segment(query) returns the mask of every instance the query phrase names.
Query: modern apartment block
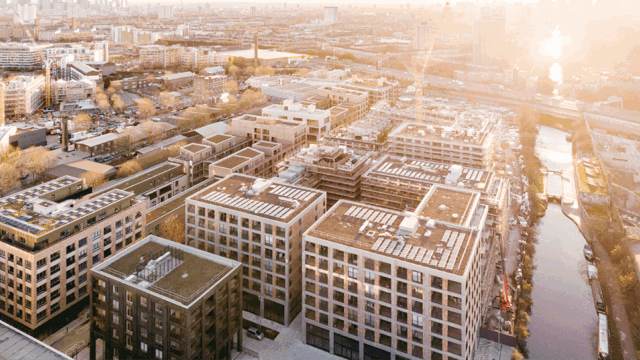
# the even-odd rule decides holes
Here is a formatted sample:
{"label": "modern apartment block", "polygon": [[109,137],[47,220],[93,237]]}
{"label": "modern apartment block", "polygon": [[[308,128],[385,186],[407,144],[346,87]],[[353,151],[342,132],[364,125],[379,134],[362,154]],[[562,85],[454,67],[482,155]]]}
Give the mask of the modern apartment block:
{"label": "modern apartment block", "polygon": [[52,105],[58,105],[63,102],[71,100],[85,100],[92,97],[94,95],[96,87],[96,83],[89,79],[83,79],[81,80],[73,80],[69,81],[61,80],[57,80],[51,83],[52,101]]}
{"label": "modern apartment block", "polygon": [[486,227],[493,235],[498,234],[505,235],[508,213],[508,181],[495,175],[492,171],[438,163],[416,160],[385,155],[363,175],[362,202],[401,211],[414,211],[432,187],[439,185],[453,186],[480,192],[481,196],[481,203],[490,206],[486,223]]}
{"label": "modern apartment block", "polygon": [[305,175],[297,184],[314,188],[327,192],[327,200],[330,207],[341,199],[360,200],[362,176],[366,171],[371,161],[371,154],[369,153],[363,155],[355,154],[353,150],[348,150],[344,147],[317,146],[313,144],[303,149],[289,160],[291,165],[304,168]]}
{"label": "modern apartment block", "polygon": [[245,317],[256,322],[261,317],[288,326],[302,309],[301,293],[302,233],[321,217],[326,207],[326,196],[323,192],[299,186],[274,183],[270,181],[244,175],[233,174],[186,199],[186,229],[187,244],[243,263],[243,306]]}
{"label": "modern apartment block", "polygon": [[208,359],[212,360],[230,359],[234,340],[242,350],[242,275],[240,263],[156,236],[149,236],[131,247],[91,270],[92,297],[91,305],[90,359],[96,360],[98,341],[104,342],[104,359]]}
{"label": "modern apartment block", "polygon": [[[438,214],[439,207],[431,203],[425,203],[426,210],[420,208],[413,214],[342,200],[334,206],[304,234],[304,314],[303,323],[307,344],[348,359],[471,359],[476,348],[481,317],[481,258],[482,228],[487,207],[479,206],[468,213],[461,212],[455,223],[436,219],[443,216],[451,221],[450,213]],[[451,198],[448,203],[457,211],[460,206],[477,204],[477,194],[457,200]]]}
{"label": "modern apartment block", "polygon": [[8,117],[26,115],[31,115],[45,104],[44,93],[45,79],[43,75],[33,76],[22,76],[22,75],[11,81],[5,87],[5,115]]}
{"label": "modern apartment block", "polygon": [[255,142],[264,141],[279,143],[283,144],[283,152],[286,154],[291,154],[297,151],[303,147],[306,141],[306,129],[305,124],[299,122],[263,116],[258,116],[247,114],[234,118],[231,123],[231,135],[240,136],[250,138]]}
{"label": "modern apartment block", "polygon": [[262,109],[262,115],[270,117],[302,123],[306,125],[307,129],[307,142],[317,142],[328,132],[332,129],[332,115],[330,110],[323,110],[317,109],[314,105],[310,105],[304,108],[301,104],[296,104],[290,99],[286,99],[282,105],[276,104],[271,105]]}
{"label": "modern apartment block", "polygon": [[442,163],[447,164],[455,164],[467,167],[492,170],[495,164],[494,157],[498,143],[498,136],[501,120],[493,118],[480,117],[466,120],[459,119],[454,126],[445,126],[421,123],[403,123],[388,134],[388,153],[395,156]]}
{"label": "modern apartment block", "polygon": [[390,104],[395,102],[399,95],[400,91],[400,84],[396,81],[394,82],[390,81],[383,77],[376,79],[361,79],[356,76],[352,76],[352,78],[346,81],[342,82],[339,86],[343,88],[358,91],[366,92],[368,96],[368,104],[367,109],[382,101],[384,101]]}
{"label": "modern apartment block", "polygon": [[493,65],[505,57],[506,53],[505,8],[499,8],[483,7],[481,10],[481,18],[474,20],[473,35],[473,60],[475,64],[489,65]]}
{"label": "modern apartment block", "polygon": [[40,68],[42,65],[42,58],[40,52],[52,45],[47,44],[35,45],[29,43],[3,43],[0,47],[0,68],[8,68],[25,69]]}
{"label": "modern apartment block", "polygon": [[65,176],[10,195],[0,199],[0,284],[0,314],[27,329],[34,330],[86,297],[88,293],[88,270],[101,261],[119,252],[141,238],[144,232],[146,205],[132,193],[115,189],[89,200],[76,199],[86,193],[81,179]]}
{"label": "modern apartment block", "polygon": [[180,45],[170,46],[171,47],[160,45],[144,45],[139,47],[139,57],[141,66],[146,67],[171,67],[179,65],[180,53],[182,48]]}

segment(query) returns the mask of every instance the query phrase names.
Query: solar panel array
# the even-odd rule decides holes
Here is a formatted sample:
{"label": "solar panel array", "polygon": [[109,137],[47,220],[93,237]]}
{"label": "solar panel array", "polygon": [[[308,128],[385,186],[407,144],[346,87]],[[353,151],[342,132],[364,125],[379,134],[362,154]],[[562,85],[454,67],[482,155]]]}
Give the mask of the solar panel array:
{"label": "solar panel array", "polygon": [[275,186],[269,193],[280,196],[294,199],[299,200],[303,202],[310,200],[316,193],[310,191],[284,186]]}
{"label": "solar panel array", "polygon": [[265,202],[249,199],[243,196],[239,196],[217,191],[212,191],[212,192],[202,197],[201,199],[207,201],[218,204],[236,208],[253,213],[277,218],[281,219],[285,219],[292,214],[295,210],[294,208],[286,207]]}
{"label": "solar panel array", "polygon": [[38,198],[50,192],[75,183],[71,180],[55,180],[45,183],[26,189],[22,191],[0,199],[0,205],[12,202],[20,202],[27,201],[31,199]]}
{"label": "solar panel array", "polygon": [[474,181],[479,181],[481,180],[484,173],[484,171],[482,170],[464,169],[462,173],[463,175],[466,174],[465,179],[465,180]]}
{"label": "solar panel array", "polygon": [[[453,270],[457,258],[463,245],[466,234],[458,231],[446,230],[441,240],[441,244],[437,246],[436,250],[429,250],[423,247],[410,245],[397,239],[390,239],[383,236],[378,237],[370,250],[381,252],[389,255],[396,256],[412,261],[449,270]],[[363,212],[358,206],[352,206],[344,215],[356,216]],[[440,258],[434,257],[434,254],[441,254]]]}
{"label": "solar panel array", "polygon": [[353,217],[367,221],[384,225],[391,226],[398,217],[398,215],[393,214],[378,210],[371,209],[366,207],[356,206],[351,206],[351,208],[344,213],[345,216],[349,216]]}
{"label": "solar panel array", "polygon": [[58,216],[59,222],[58,220],[57,225],[63,225],[70,222],[92,213],[126,197],[126,195],[118,193],[117,191],[111,191],[109,192],[71,209]]}
{"label": "solar panel array", "polygon": [[428,163],[417,161],[412,161],[413,168],[406,169],[401,167],[392,168],[393,162],[388,162],[381,166],[377,171],[383,173],[391,175],[402,176],[418,180],[422,180],[434,182],[440,182],[442,178],[441,176],[433,175],[426,173],[430,169],[434,171],[439,170],[447,169],[450,165]]}
{"label": "solar panel array", "polygon": [[16,218],[3,215],[0,215],[0,221],[11,226],[31,233],[36,234],[44,230],[44,228],[22,221]]}

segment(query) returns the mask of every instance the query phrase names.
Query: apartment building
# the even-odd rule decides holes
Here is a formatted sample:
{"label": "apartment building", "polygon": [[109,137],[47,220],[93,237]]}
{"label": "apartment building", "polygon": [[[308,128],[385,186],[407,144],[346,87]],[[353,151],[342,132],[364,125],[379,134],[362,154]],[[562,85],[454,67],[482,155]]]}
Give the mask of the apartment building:
{"label": "apartment building", "polygon": [[129,151],[141,148],[156,140],[168,139],[174,136],[178,135],[178,127],[165,122],[156,122],[154,127],[151,132],[143,129],[139,126],[126,128],[128,131],[121,134],[115,133],[109,133],[85,140],[76,143],[76,150],[83,152],[89,156],[95,157],[96,156],[102,157],[120,155],[125,151]]}
{"label": "apartment building", "polygon": [[80,80],[71,81],[59,80],[54,81],[51,83],[52,105],[58,105],[63,102],[71,100],[72,101],[85,100],[92,97],[95,93],[96,83],[89,79],[84,79]]}
{"label": "apartment building", "polygon": [[401,157],[406,157],[419,160],[438,162],[446,164],[455,164],[467,167],[492,170],[495,164],[494,158],[497,146],[498,132],[501,125],[501,119],[481,117],[474,120],[469,119],[465,120],[459,119],[454,126],[445,126],[420,123],[404,123],[389,133],[388,138],[388,148],[389,154]]}
{"label": "apartment building", "polygon": [[508,212],[508,181],[495,175],[492,171],[424,161],[385,155],[363,175],[362,196],[362,202],[402,211],[406,210],[411,211],[417,208],[424,197],[434,185],[446,185],[475,190],[481,193],[481,202],[489,207],[488,216],[486,226],[493,234],[505,235]]}
{"label": "apartment building", "polygon": [[227,64],[227,56],[222,55],[214,50],[209,48],[202,48],[189,47],[183,48],[180,54],[180,65],[184,68],[196,69],[206,67],[221,66]]}
{"label": "apartment building", "polygon": [[354,117],[356,119],[363,119],[369,108],[368,95],[366,91],[345,88],[339,85],[333,85],[329,86],[324,86],[318,89],[317,92],[318,96],[329,98],[331,102],[331,106],[338,106],[348,102],[353,111]]}
{"label": "apartment building", "polygon": [[43,51],[48,59],[51,59],[61,57],[68,55],[72,56],[73,60],[71,61],[84,61],[88,62],[97,61],[105,61],[108,57],[108,45],[106,45],[96,46],[91,45],[86,47],[82,44],[71,43],[60,46],[51,45],[47,47]]}
{"label": "apartment building", "polygon": [[187,86],[193,83],[194,79],[196,78],[196,74],[189,72],[180,72],[182,73],[177,73],[166,75],[162,77],[163,84],[170,89],[176,89]]}
{"label": "apartment building", "polygon": [[182,47],[178,45],[169,47],[161,45],[145,45],[143,46],[139,46],[139,57],[141,66],[149,68],[154,67],[163,67],[161,68],[171,67],[179,65],[180,55]]}
{"label": "apartment building", "polygon": [[302,123],[269,117],[246,114],[232,119],[231,130],[231,135],[246,137],[251,139],[255,142],[264,141],[279,143],[283,145],[283,153],[287,156],[296,152],[303,147],[306,141],[306,126]]}
{"label": "apartment building", "polygon": [[45,79],[43,75],[31,76],[27,76],[19,75],[16,79],[9,81],[4,90],[5,94],[5,113],[7,117],[26,115],[30,115],[39,109],[44,106],[44,93]]}
{"label": "apartment building", "polygon": [[247,148],[239,151],[213,163],[209,167],[209,177],[225,177],[234,173],[245,174],[255,176],[263,176],[263,163],[266,155],[261,151]]}
{"label": "apartment building", "polygon": [[225,92],[225,89],[227,78],[225,75],[213,75],[209,76],[200,76],[196,77],[193,81],[193,87],[195,91],[193,95],[198,98],[200,102],[210,102]]}
{"label": "apartment building", "polygon": [[0,67],[3,68],[30,69],[42,67],[42,56],[41,52],[52,45],[48,44],[34,45],[30,43],[14,43],[8,42],[0,44]]}
{"label": "apartment building", "polygon": [[[411,214],[345,200],[341,200],[334,206],[304,234],[303,268],[304,310],[303,327],[307,344],[347,359],[472,359],[478,340],[478,332],[481,320],[481,251],[483,218],[486,208],[478,207],[469,214],[462,215],[459,222],[451,223],[450,213],[444,214],[447,221],[438,220],[438,206],[431,203]],[[477,202],[477,198],[450,199],[448,203],[457,211],[462,206]]]}
{"label": "apartment building", "polygon": [[14,323],[32,331],[60,315],[86,297],[88,293],[88,270],[101,261],[117,253],[143,237],[146,207],[144,202],[137,199],[133,193],[117,190],[112,190],[92,199],[76,199],[86,192],[81,179],[65,176],[10,195],[0,199],[1,214],[0,219],[0,283],[0,314]]}
{"label": "apartment building", "polygon": [[131,247],[91,270],[92,295],[91,309],[90,359],[96,360],[99,342],[104,343],[102,359],[191,359],[230,360],[234,340],[242,350],[242,297],[241,284],[243,280],[240,263],[156,236],[148,236]]}
{"label": "apartment building", "polygon": [[261,317],[288,326],[300,311],[302,304],[301,293],[302,233],[314,223],[325,212],[326,196],[323,192],[303,187],[276,183],[245,175],[233,174],[186,199],[186,216],[187,244],[243,263],[243,300],[244,317],[255,322]]}
{"label": "apartment building", "polygon": [[382,101],[391,104],[397,99],[400,93],[400,85],[398,81],[392,82],[383,77],[376,79],[360,79],[355,75],[349,80],[342,82],[339,86],[343,88],[367,93],[368,101],[367,109]]}
{"label": "apartment building", "polygon": [[371,160],[371,153],[362,155],[356,154],[352,150],[348,150],[344,147],[317,146],[312,144],[308,148],[304,148],[288,160],[291,165],[306,169],[304,176],[295,183],[327,192],[327,201],[330,207],[341,199],[359,200],[362,186],[362,176],[369,167]]}
{"label": "apartment building", "polygon": [[299,122],[305,124],[307,129],[307,142],[317,142],[328,132],[332,129],[332,114],[330,110],[321,110],[316,108],[314,104],[304,108],[301,104],[296,104],[290,99],[286,99],[282,105],[274,104],[268,106],[262,109],[262,115],[265,116],[295,122]]}

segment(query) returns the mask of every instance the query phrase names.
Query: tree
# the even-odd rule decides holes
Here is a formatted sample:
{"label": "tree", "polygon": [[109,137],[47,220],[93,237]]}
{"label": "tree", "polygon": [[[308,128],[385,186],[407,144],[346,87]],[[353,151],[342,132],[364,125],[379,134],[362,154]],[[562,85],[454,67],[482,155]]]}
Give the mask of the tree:
{"label": "tree", "polygon": [[17,169],[13,164],[5,163],[0,163],[0,197],[4,197],[5,194],[12,189],[18,184],[20,173]]}
{"label": "tree", "polygon": [[134,150],[130,135],[130,130],[126,129],[117,139],[115,145],[117,153],[129,156]]}
{"label": "tree", "polygon": [[124,102],[118,94],[114,94],[111,96],[111,100],[113,108],[118,112],[122,112],[124,110],[125,106]]}
{"label": "tree", "polygon": [[108,97],[102,90],[98,90],[95,95],[96,102],[98,107],[102,110],[106,110],[110,107],[110,103],[109,102]]}
{"label": "tree", "polygon": [[270,66],[259,66],[259,67],[255,69],[255,75],[257,76],[270,75],[274,75],[275,73],[274,69]]}
{"label": "tree", "polygon": [[243,107],[250,107],[264,103],[267,101],[267,97],[259,90],[256,91],[249,89],[242,94],[240,101],[240,105]]}
{"label": "tree", "polygon": [[17,147],[10,145],[4,145],[0,150],[0,163],[4,163],[13,165],[19,160],[20,156],[20,149]]}
{"label": "tree", "polygon": [[180,155],[180,151],[181,147],[185,146],[188,144],[184,141],[181,141],[175,144],[170,147],[169,148],[170,154],[169,152],[169,157],[176,157]]}
{"label": "tree", "polygon": [[227,73],[233,75],[231,76],[236,76],[239,71],[240,73],[240,69],[237,66],[233,65],[232,65],[227,69]]}
{"label": "tree", "polygon": [[142,166],[136,161],[134,160],[129,160],[120,166],[116,176],[119,178],[124,178],[132,175],[142,171],[143,170]]}
{"label": "tree", "polygon": [[524,358],[524,357],[517,348],[514,348],[511,354],[511,360],[523,360]]}
{"label": "tree", "polygon": [[99,172],[95,171],[88,171],[80,175],[80,178],[83,179],[84,183],[91,187],[92,189],[96,189],[107,181],[103,174]]}
{"label": "tree", "polygon": [[146,121],[139,125],[140,130],[141,130],[146,134],[147,142],[150,143],[155,142],[159,136],[161,132],[160,127],[156,122],[149,120]]}
{"label": "tree", "polygon": [[160,228],[159,236],[179,243],[184,244],[185,242],[185,227],[184,220],[180,218],[176,215],[164,220]]}
{"label": "tree", "polygon": [[72,120],[74,127],[75,131],[85,131],[90,129],[93,124],[93,120],[92,119],[89,115],[85,113],[83,113],[76,115]]}
{"label": "tree", "polygon": [[164,108],[168,109],[173,107],[177,101],[174,95],[168,92],[164,91],[158,94],[158,96],[159,104]]}
{"label": "tree", "polygon": [[239,107],[238,101],[236,97],[232,95],[228,95],[226,98],[227,101],[224,101],[220,104],[220,108],[223,114],[228,116],[230,114],[235,112]]}
{"label": "tree", "polygon": [[22,152],[19,162],[23,168],[25,168],[32,176],[35,182],[38,176],[56,164],[56,156],[49,151],[41,147],[31,147]]}
{"label": "tree", "polygon": [[225,86],[225,92],[227,92],[229,94],[233,94],[233,95],[237,94],[238,90],[238,84],[236,81],[232,80],[227,80]]}
{"label": "tree", "polygon": [[139,117],[146,120],[147,119],[155,114],[156,110],[155,106],[151,100],[146,98],[141,98],[136,100],[138,111]]}

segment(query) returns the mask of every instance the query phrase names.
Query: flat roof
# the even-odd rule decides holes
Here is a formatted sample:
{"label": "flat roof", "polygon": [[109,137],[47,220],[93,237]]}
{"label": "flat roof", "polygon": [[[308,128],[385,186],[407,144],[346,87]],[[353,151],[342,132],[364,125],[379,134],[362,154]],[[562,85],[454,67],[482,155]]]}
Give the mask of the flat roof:
{"label": "flat roof", "polygon": [[96,137],[81,141],[76,144],[80,145],[84,145],[89,147],[93,147],[107,142],[117,140],[120,135],[121,134],[115,133],[110,133],[102,135]]}
{"label": "flat roof", "polygon": [[[115,277],[126,284],[138,287],[147,292],[156,296],[168,298],[183,305],[188,306],[207,291],[213,287],[228,274],[242,265],[240,263],[185,245],[151,235],[140,241],[111,259],[101,264],[92,270],[99,274]],[[137,271],[140,264],[145,266],[142,271]]]}
{"label": "flat roof", "polygon": [[479,230],[434,220],[405,215],[404,213],[384,208],[346,200],[340,200],[307,231],[305,235],[382,255],[461,276],[465,271],[479,235]]}
{"label": "flat roof", "polygon": [[242,156],[237,156],[233,154],[222,159],[217,161],[212,164],[213,166],[217,166],[222,168],[233,169],[245,163],[249,162],[253,160],[253,158],[246,157]]}
{"label": "flat roof", "polygon": [[373,167],[364,176],[370,176],[391,181],[399,181],[403,183],[419,184],[425,186],[430,186],[427,184],[444,184],[464,187],[474,189],[481,191],[487,191],[490,183],[494,177],[494,173],[490,171],[434,162],[410,159],[386,155]]}
{"label": "flat roof", "polygon": [[182,147],[182,148],[192,153],[195,153],[204,150],[209,149],[210,147],[205,145],[197,144],[191,144],[187,145]]}
{"label": "flat roof", "polygon": [[204,139],[212,143],[217,144],[230,139],[234,136],[231,135],[223,134],[219,134],[215,135],[206,139]]}
{"label": "flat roof", "polygon": [[447,187],[437,185],[432,187],[419,205],[415,211],[418,215],[444,222],[461,225],[469,223],[474,214],[480,197],[480,193],[459,188]]}
{"label": "flat roof", "polygon": [[253,158],[263,154],[262,152],[248,148],[246,148],[234,154],[235,155],[240,156]]}
{"label": "flat roof", "polygon": [[54,360],[72,360],[72,358],[44,343],[13,327],[6,323],[0,321],[0,357],[4,360],[22,360],[31,359]]}
{"label": "flat roof", "polygon": [[276,147],[282,144],[274,142],[266,141],[262,140],[254,144],[254,145],[267,147],[272,148]]}
{"label": "flat roof", "polygon": [[[115,189],[119,189],[127,191],[136,185],[141,183],[145,183],[151,179],[163,173],[173,170],[177,168],[180,168],[184,165],[170,162],[165,162],[161,164],[148,169],[133,175],[126,178],[122,181],[116,183],[100,192],[101,193],[108,190]],[[149,190],[149,188],[145,188],[145,192]],[[163,182],[164,185],[168,182]],[[140,195],[137,192],[136,195]]]}
{"label": "flat roof", "polygon": [[324,192],[313,189],[295,185],[282,184],[249,176],[237,174],[232,174],[213,185],[192,196],[188,200],[208,203],[239,211],[258,215],[279,221],[287,222],[299,214],[308,206],[322,196]]}

